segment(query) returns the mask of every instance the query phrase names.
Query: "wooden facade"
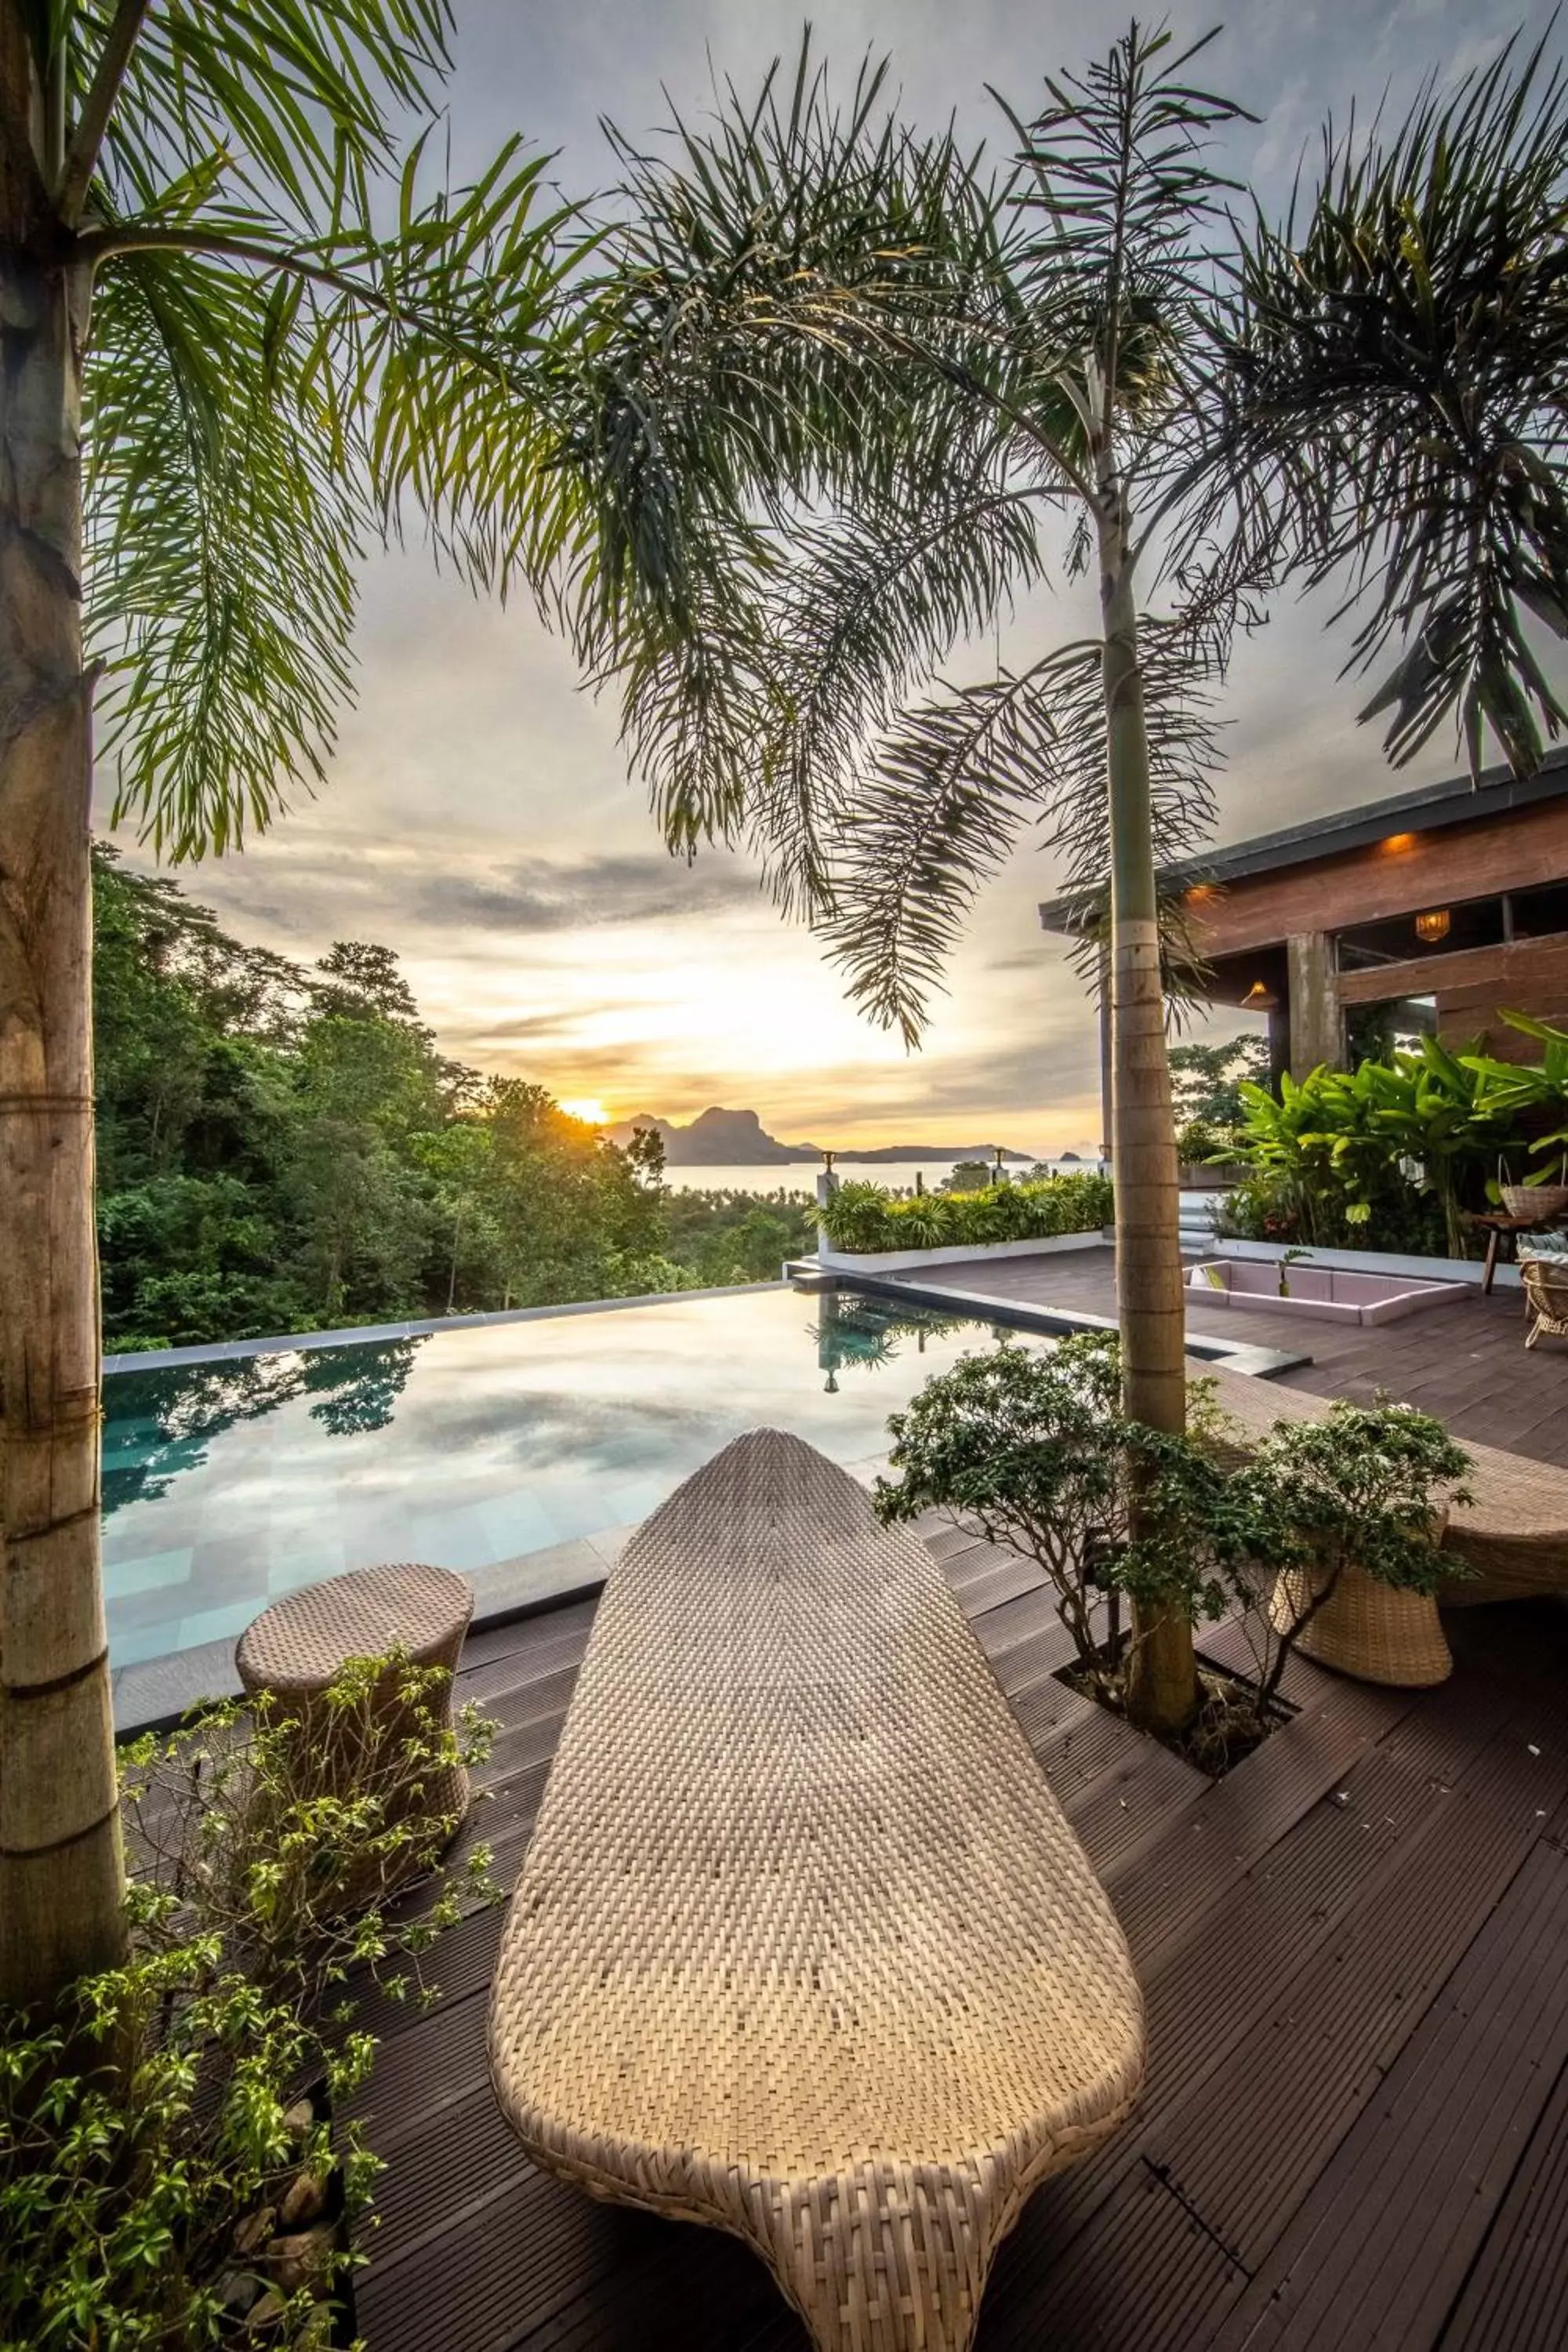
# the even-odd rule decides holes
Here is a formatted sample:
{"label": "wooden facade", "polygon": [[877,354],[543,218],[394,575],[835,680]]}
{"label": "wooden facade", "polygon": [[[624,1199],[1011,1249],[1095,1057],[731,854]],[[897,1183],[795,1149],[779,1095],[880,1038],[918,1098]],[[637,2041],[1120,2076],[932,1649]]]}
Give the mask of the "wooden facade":
{"label": "wooden facade", "polygon": [[[1467,776],[1217,851],[1205,864],[1168,872],[1164,885],[1180,897],[1211,1001],[1268,1013],[1274,1064],[1301,1076],[1319,1064],[1345,1065],[1357,1036],[1372,1034],[1378,1007],[1391,1026],[1427,1027],[1453,1045],[1479,1040],[1500,1058],[1533,1058],[1539,1046],[1499,1018],[1506,1008],[1568,1027],[1568,754],[1555,753],[1531,780],[1494,774],[1474,787]],[[1068,929],[1068,910],[1057,904],[1040,908],[1044,929]]]}

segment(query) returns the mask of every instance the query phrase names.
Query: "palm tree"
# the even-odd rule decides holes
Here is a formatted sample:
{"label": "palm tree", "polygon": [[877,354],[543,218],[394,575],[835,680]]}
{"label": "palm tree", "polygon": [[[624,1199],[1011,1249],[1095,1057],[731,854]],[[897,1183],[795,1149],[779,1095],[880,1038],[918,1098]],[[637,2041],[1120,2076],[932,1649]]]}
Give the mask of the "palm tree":
{"label": "palm tree", "polygon": [[[117,806],[158,849],[184,857],[234,845],[322,772],[349,685],[355,562],[365,543],[416,514],[469,579],[499,585],[550,550],[554,491],[537,467],[561,276],[573,257],[564,215],[544,194],[543,163],[509,143],[473,186],[444,189],[429,172],[425,139],[446,64],[446,0],[0,0],[0,2002],[33,2000],[120,1949],[121,1867],[98,1540],[99,1333],[92,1203],[89,819],[95,700],[116,761]],[[398,118],[416,134],[400,158]]]}
{"label": "palm tree", "polygon": [[[780,899],[813,919],[849,970],[853,995],[911,1040],[977,887],[1034,820],[1062,847],[1087,919],[1109,896],[1119,1303],[1128,1414],[1168,1431],[1183,1425],[1183,1316],[1156,863],[1201,839],[1209,819],[1205,692],[1271,584],[1341,577],[1363,615],[1356,659],[1405,648],[1364,717],[1393,708],[1390,754],[1405,759],[1457,711],[1477,763],[1488,723],[1521,772],[1563,717],[1521,615],[1568,634],[1568,512],[1562,488],[1568,344],[1568,108],[1538,48],[1516,72],[1511,49],[1441,105],[1426,91],[1392,138],[1333,138],[1304,225],[1232,237],[1207,142],[1242,110],[1188,79],[1193,56],[1134,25],[1100,66],[1047,81],[1044,110],[1013,126],[1013,169],[994,182],[949,138],[923,142],[876,114],[884,72],[865,70],[840,114],[807,59],[746,104],[728,89],[710,130],[678,124],[668,161],[629,150],[616,310],[574,455],[594,506],[572,604],[584,654],[623,692],[626,735],[672,849],[747,835],[762,846]],[[1030,665],[959,688],[941,677],[954,646],[985,633],[1064,550],[1048,533],[1063,517],[1067,569],[1098,583],[1100,627]],[[1131,1702],[1146,1724],[1180,1724],[1196,1699],[1187,1629],[1143,1612]]]}
{"label": "palm tree", "polygon": [[[1017,154],[999,182],[949,137],[922,142],[877,113],[884,69],[865,69],[841,113],[805,47],[792,85],[773,71],[754,105],[728,91],[712,129],[679,128],[670,162],[621,151],[627,166],[618,311],[575,455],[597,504],[597,529],[577,579],[574,616],[588,660],[623,686],[627,732],[672,848],[745,832],[761,843],[779,894],[825,929],[863,1007],[913,1043],[976,889],[1035,819],[1063,846],[1087,908],[1109,877],[1118,1289],[1127,1412],[1143,1423],[1179,1433],[1184,1422],[1184,1314],[1155,857],[1194,846],[1207,819],[1210,744],[1202,696],[1252,583],[1267,571],[1268,520],[1238,484],[1225,530],[1180,531],[1218,286],[1208,247],[1228,184],[1209,163],[1211,136],[1241,110],[1188,79],[1194,55],[1136,26],[1087,74],[1048,80],[1038,117],[1010,121]],[[1065,567],[1099,585],[1100,625],[1027,665],[963,687],[940,680],[954,644],[984,632],[1051,567],[1065,518]],[[1143,1722],[1179,1727],[1197,1704],[1190,1630],[1177,1615],[1150,1608],[1139,1623],[1131,1705]]]}

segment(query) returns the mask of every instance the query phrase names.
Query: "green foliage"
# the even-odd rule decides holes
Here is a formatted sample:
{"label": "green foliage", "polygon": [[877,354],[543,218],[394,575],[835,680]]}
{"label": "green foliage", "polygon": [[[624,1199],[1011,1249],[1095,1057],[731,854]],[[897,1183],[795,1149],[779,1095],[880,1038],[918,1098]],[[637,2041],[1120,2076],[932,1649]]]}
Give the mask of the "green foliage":
{"label": "green foliage", "polygon": [[[1300,1549],[1286,1497],[1272,1480],[1226,1466],[1215,1445],[1215,1417],[1204,1382],[1190,1388],[1188,1434],[1175,1437],[1131,1422],[1122,1411],[1119,1343],[1114,1334],[1076,1334],[1039,1351],[1005,1340],[989,1354],[971,1354],[927,1383],[906,1411],[889,1419],[890,1465],[901,1477],[877,1480],[873,1500],[884,1521],[909,1521],[933,1507],[1038,1563],[1049,1581],[1085,1679],[1112,1704],[1121,1704],[1129,1660],[1118,1651],[1120,1596],[1148,1610],[1174,1611],[1193,1625],[1256,1601],[1260,1571],[1295,1562]],[[1207,1703],[1202,1736],[1219,1755],[1239,1730],[1256,1738],[1273,1692],[1261,1687]]]}
{"label": "green foliage", "polygon": [[884,1188],[868,1181],[839,1184],[821,1213],[821,1221],[836,1248],[858,1253],[983,1244],[1003,1241],[1098,1232],[1113,1215],[1113,1192],[1109,1179],[1088,1171],[1049,1177],[1039,1182],[993,1182],[976,1190],[895,1198]]}
{"label": "green foliage", "polygon": [[[1165,32],[1135,26],[1083,73],[1047,80],[1032,121],[1001,108],[1011,167],[911,130],[884,106],[887,68],[867,66],[839,105],[806,41],[792,73],[775,65],[754,98],[727,88],[713,120],[679,119],[652,153],[625,149],[624,228],[600,299],[603,325],[573,450],[591,520],[570,600],[584,658],[621,688],[627,737],[672,847],[748,833],[760,839],[778,897],[817,922],[870,1017],[915,1037],[982,882],[1030,832],[1067,852],[1068,887],[1102,906],[1110,850],[1101,648],[1075,640],[1016,670],[957,680],[950,666],[1059,563],[1066,515],[1069,574],[1082,568],[1100,509],[1094,477],[1152,487],[1183,450],[1205,289],[1215,279],[1210,218],[1226,200],[1207,144],[1237,108],[1194,86],[1192,60]],[[1141,624],[1153,838],[1165,859],[1195,848],[1212,813],[1204,684],[1222,660],[1246,541],[1215,527],[1184,545],[1163,614]]]}
{"label": "green foliage", "polygon": [[[1249,1032],[1213,1044],[1188,1042],[1172,1046],[1168,1053],[1174,1113],[1179,1123],[1217,1131],[1216,1150],[1244,1116],[1243,1082],[1267,1087],[1270,1076],[1268,1039]],[[1184,1150],[1183,1158],[1196,1160],[1209,1155]]]}
{"label": "green foliage", "polygon": [[1530,642],[1536,625],[1568,635],[1568,425],[1562,399],[1568,332],[1562,289],[1568,197],[1568,81],[1548,57],[1552,30],[1521,55],[1518,37],[1450,89],[1429,81],[1405,121],[1390,126],[1380,110],[1325,134],[1322,173],[1300,222],[1255,226],[1240,258],[1238,299],[1219,384],[1229,416],[1228,458],[1237,473],[1277,492],[1289,526],[1291,559],[1310,583],[1333,579],[1347,609],[1363,612],[1352,661],[1365,668],[1399,653],[1362,716],[1388,715],[1387,749],[1397,761],[1413,758],[1447,719],[1459,721],[1478,775],[1489,728],[1517,773],[1533,772],[1566,714]]}
{"label": "green foliage", "polygon": [[31,10],[33,86],[8,92],[5,146],[37,186],[37,239],[91,283],[90,331],[82,365],[86,630],[119,821],[182,858],[234,846],[324,773],[352,680],[357,567],[368,545],[417,520],[446,560],[478,585],[542,579],[573,499],[550,423],[556,379],[584,318],[563,289],[595,242],[552,193],[548,159],[511,138],[468,185],[438,179],[450,12],[444,0],[219,1],[199,9],[156,0],[150,5]]}
{"label": "green foliage", "polygon": [[1045,1353],[1005,1341],[987,1354],[965,1354],[953,1368],[928,1381],[909,1407],[889,1421],[890,1467],[901,1474],[897,1483],[879,1476],[873,1490],[878,1515],[887,1523],[909,1522],[933,1507],[973,1523],[992,1540],[1038,1560],[1055,1588],[1058,1612],[1087,1670],[1100,1671],[1096,1576],[1100,1555],[1124,1532],[1125,1475],[1116,1440],[1121,1427],[1118,1349],[1113,1339],[1075,1334]]}
{"label": "green foliage", "polygon": [[1380,1399],[1367,1408],[1337,1398],[1323,1418],[1279,1422],[1256,1454],[1256,1473],[1273,1482],[1304,1547],[1331,1588],[1348,1564],[1393,1587],[1428,1594],[1466,1570],[1442,1546],[1447,1508],[1471,1499],[1462,1482],[1473,1465],[1437,1421],[1412,1407]]}
{"label": "green foliage", "polygon": [[939,1188],[944,1193],[970,1193],[985,1188],[994,1181],[992,1168],[984,1160],[962,1160],[955,1163]]}
{"label": "green foliage", "polygon": [[1248,1081],[1242,1084],[1244,1116],[1234,1155],[1252,1171],[1225,1213],[1229,1231],[1260,1227],[1251,1237],[1297,1241],[1322,1246],[1414,1249],[1461,1258],[1468,1244],[1461,1212],[1482,1203],[1489,1168],[1519,1142],[1511,1108],[1497,1091],[1488,1092],[1476,1055],[1456,1055],[1436,1039],[1424,1036],[1416,1052],[1395,1052],[1387,1062],[1365,1061],[1351,1073],[1320,1066],[1300,1082],[1282,1073],[1278,1097]]}
{"label": "green foliage", "polygon": [[[148,1737],[127,1754],[123,1803],[133,1874],[130,1950],[123,1966],[70,1988],[54,2021],[0,2018],[0,2345],[53,2352],[188,2352],[235,2339],[234,2287],[274,2284],[263,2228],[247,2252],[236,2245],[237,2230],[271,2205],[301,2167],[324,2178],[339,2167],[343,2212],[363,2231],[380,2165],[344,2111],[374,2067],[375,2039],[356,2021],[363,1996],[433,1999],[424,1975],[430,1950],[468,1906],[496,1899],[485,1846],[474,1844],[458,1870],[436,1872],[416,1907],[386,1908],[387,1895],[433,1871],[454,1824],[410,1805],[411,1793],[449,1765],[480,1761],[495,1727],[467,1708],[456,1731],[443,1724],[448,1676],[395,1654],[350,1662],[308,1718],[274,1698],[214,1710],[163,1741]],[[310,2287],[282,2294],[278,2325],[292,2341],[313,2307]],[[331,2294],[354,2258],[334,2244],[314,2284]],[[299,2102],[314,2093],[314,2120],[304,2122]]]}
{"label": "green foliage", "polygon": [[[1478,1080],[1478,1099],[1489,1115],[1521,1123],[1531,1130],[1529,1149],[1532,1154],[1568,1155],[1568,1031],[1517,1012],[1502,1009],[1500,1018],[1510,1026],[1542,1042],[1545,1049],[1540,1064],[1499,1061],[1488,1055],[1473,1055],[1461,1057]],[[1536,1185],[1563,1181],[1562,1169],[1568,1166],[1568,1158],[1558,1158],[1525,1175],[1525,1183]]]}
{"label": "green foliage", "polygon": [[663,1207],[666,1247],[688,1287],[777,1280],[783,1263],[812,1254],[816,1246],[817,1210],[815,1198],[800,1191],[780,1188],[763,1195],[721,1189],[669,1192]]}
{"label": "green foliage", "polygon": [[810,1245],[805,1207],[741,1196],[705,1209],[664,1193],[656,1169],[563,1113],[544,1088],[463,1070],[439,1055],[391,952],[376,945],[340,941],[311,972],[235,941],[168,881],[136,874],[101,847],[95,856],[95,995],[104,1332],[112,1349],[195,1343],[776,1276],[783,1258]]}
{"label": "green foliage", "polygon": [[[874,1504],[885,1522],[910,1522],[933,1507],[1037,1563],[1049,1581],[1086,1682],[1118,1705],[1127,1664],[1117,1653],[1116,1595],[1148,1610],[1175,1611],[1193,1625],[1236,1612],[1253,1655],[1250,1685],[1207,1685],[1190,1746],[1198,1761],[1217,1765],[1266,1732],[1286,1664],[1305,1628],[1350,1564],[1397,1589],[1428,1592],[1465,1571],[1441,1547],[1447,1507],[1466,1501],[1469,1458],[1429,1415],[1381,1399],[1369,1408],[1337,1401],[1321,1421],[1282,1421],[1248,1455],[1213,1403],[1213,1382],[1190,1383],[1186,1435],[1157,1432],[1126,1418],[1121,1406],[1119,1342],[1113,1334],[1080,1334],[1038,1350],[1006,1340],[933,1377],[889,1424],[891,1477],[876,1480]],[[1293,1622],[1272,1623],[1267,1603],[1279,1570],[1310,1569],[1311,1597]]]}

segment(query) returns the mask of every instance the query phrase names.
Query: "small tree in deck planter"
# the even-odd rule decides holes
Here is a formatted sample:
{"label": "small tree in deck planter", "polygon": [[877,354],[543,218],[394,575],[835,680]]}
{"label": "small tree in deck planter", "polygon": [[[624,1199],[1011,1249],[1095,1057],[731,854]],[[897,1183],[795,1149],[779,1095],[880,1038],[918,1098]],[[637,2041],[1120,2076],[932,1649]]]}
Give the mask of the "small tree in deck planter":
{"label": "small tree in deck planter", "polygon": [[[1173,1609],[1189,1626],[1256,1602],[1268,1574],[1302,1558],[1288,1513],[1266,1475],[1249,1469],[1227,1470],[1207,1447],[1214,1412],[1203,1381],[1189,1388],[1190,1438],[1155,1431],[1125,1419],[1116,1335],[1082,1333],[1041,1354],[1006,1342],[935,1376],[889,1424],[900,1483],[879,1479],[873,1497],[884,1521],[909,1521],[932,1507],[979,1528],[987,1538],[1037,1561],[1049,1580],[1084,1682],[1109,1705],[1123,1707],[1133,1654],[1121,1649],[1119,1599],[1126,1593],[1138,1611]],[[1199,1705],[1187,1737],[1198,1759],[1223,1767],[1237,1743],[1249,1746],[1267,1729],[1278,1675],[1259,1692],[1210,1674],[1200,1677]]]}
{"label": "small tree in deck planter", "polygon": [[1470,1498],[1462,1483],[1471,1459],[1435,1419],[1412,1407],[1382,1400],[1363,1408],[1338,1399],[1321,1421],[1279,1423],[1257,1451],[1253,1475],[1266,1481],[1307,1553],[1304,1562],[1280,1569],[1269,1606],[1270,1623],[1286,1643],[1323,1664],[1372,1681],[1422,1685],[1444,1679],[1452,1666],[1432,1598],[1439,1586],[1465,1571],[1442,1547],[1448,1508]]}
{"label": "small tree in deck planter", "polygon": [[878,1478],[874,1504],[885,1523],[910,1521],[934,1507],[978,1527],[988,1539],[1037,1561],[1055,1589],[1058,1609],[1083,1669],[1103,1685],[1110,1679],[1095,1620],[1099,1561],[1124,1536],[1125,1476],[1117,1434],[1121,1425],[1118,1352],[1113,1338],[1089,1334],[1067,1338],[1047,1354],[1005,1342],[984,1355],[969,1355],[926,1383],[905,1412],[890,1416],[891,1465],[903,1474],[898,1484]]}

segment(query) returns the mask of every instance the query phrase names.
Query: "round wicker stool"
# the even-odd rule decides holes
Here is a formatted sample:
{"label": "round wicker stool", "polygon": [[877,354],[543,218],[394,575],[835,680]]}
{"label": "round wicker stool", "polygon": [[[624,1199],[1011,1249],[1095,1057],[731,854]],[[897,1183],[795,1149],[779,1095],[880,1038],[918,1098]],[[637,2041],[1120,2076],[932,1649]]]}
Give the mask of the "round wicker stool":
{"label": "round wicker stool", "polygon": [[[1430,1687],[1448,1678],[1454,1666],[1433,1596],[1391,1586],[1353,1565],[1346,1565],[1330,1599],[1310,1619],[1297,1642],[1300,1653],[1319,1664],[1363,1680],[1396,1687]],[[1286,1570],[1276,1580],[1268,1612],[1276,1632],[1286,1633],[1306,1614],[1316,1591],[1306,1572]]]}
{"label": "round wicker stool", "polygon": [[[413,1665],[455,1671],[473,1608],[472,1588],[466,1579],[432,1565],[401,1564],[354,1570],[301,1589],[268,1607],[242,1634],[236,1651],[236,1667],[247,1693],[268,1692],[288,1704],[317,1753],[317,1766],[334,1792],[349,1790],[363,1769],[353,1744],[334,1758],[330,1715],[315,1704],[348,1661],[401,1649]],[[388,1793],[387,1819],[405,1820],[416,1812],[458,1831],[469,1807],[468,1779],[462,1766],[455,1764],[438,1772],[410,1780],[405,1794]],[[398,1695],[396,1675],[387,1675],[373,1701],[380,1728],[389,1734],[382,1753],[395,1756],[399,1731],[418,1729],[413,1710]],[[451,1724],[451,1683],[436,1708],[440,1724]]]}

